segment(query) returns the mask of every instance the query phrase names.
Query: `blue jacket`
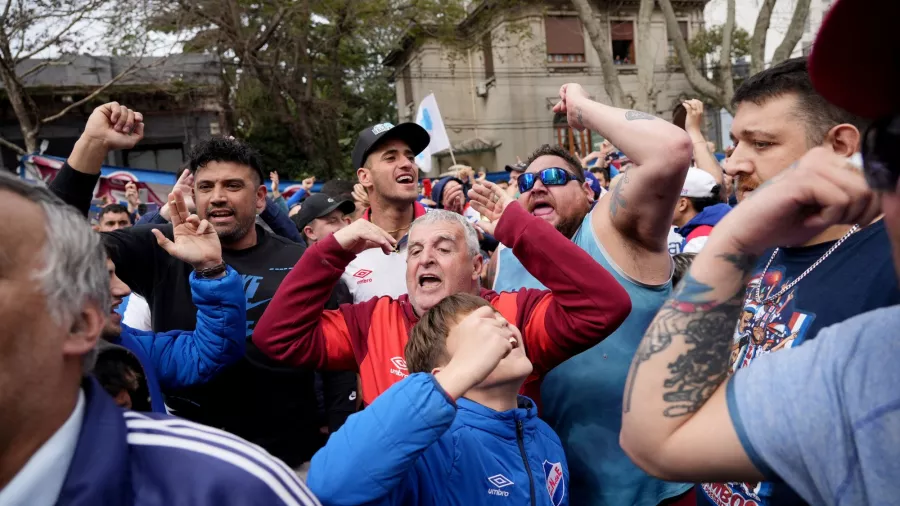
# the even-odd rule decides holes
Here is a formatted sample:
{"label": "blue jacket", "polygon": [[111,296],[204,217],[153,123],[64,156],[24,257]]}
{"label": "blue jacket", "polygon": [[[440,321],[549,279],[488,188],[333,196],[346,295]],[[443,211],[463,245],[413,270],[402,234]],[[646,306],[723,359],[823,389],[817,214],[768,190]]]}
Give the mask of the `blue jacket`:
{"label": "blue jacket", "polygon": [[349,417],[345,424],[312,459],[307,484],[324,505],[424,505],[496,506],[498,499],[509,505],[561,506],[568,503],[568,468],[559,438],[537,415],[533,402],[525,397],[520,397],[520,408],[500,413],[466,399],[460,399],[455,406],[431,374],[416,373],[391,387],[363,411]]}
{"label": "blue jacket", "polygon": [[161,388],[176,389],[208,381],[225,367],[238,361],[244,356],[246,337],[246,303],[241,276],[232,267],[227,267],[226,275],[218,279],[199,279],[191,272],[190,281],[193,302],[197,308],[197,325],[194,331],[172,331],[161,333],[137,330],[123,325],[120,337],[109,342],[125,347],[135,355],[142,364],[150,393],[152,411],[166,413]]}
{"label": "blue jacket", "polygon": [[727,204],[722,203],[709,206],[705,208],[682,227],[676,229],[676,232],[681,235],[686,239],[695,228],[703,225],[714,227],[732,208]]}
{"label": "blue jacket", "polygon": [[116,406],[95,380],[87,378],[82,384],[86,402],[83,421],[76,448],[57,502],[57,506],[87,506],[104,505],[127,506],[155,506],[189,504],[198,506],[267,505],[313,506],[319,504],[292,470],[260,448],[226,432],[167,415],[126,411]]}

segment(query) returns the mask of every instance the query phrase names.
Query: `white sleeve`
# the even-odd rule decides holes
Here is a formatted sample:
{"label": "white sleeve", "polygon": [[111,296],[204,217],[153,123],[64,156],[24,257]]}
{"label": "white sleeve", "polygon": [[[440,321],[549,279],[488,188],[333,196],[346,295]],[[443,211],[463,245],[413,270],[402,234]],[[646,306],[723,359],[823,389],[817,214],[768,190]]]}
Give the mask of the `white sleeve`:
{"label": "white sleeve", "polygon": [[128,326],[135,329],[147,331],[152,331],[152,326],[150,309],[146,300],[136,293],[132,293],[129,297],[129,301],[123,316],[123,323]]}
{"label": "white sleeve", "polygon": [[686,243],[682,251],[684,253],[699,253],[701,249],[705,246],[709,236],[700,236],[692,239]]}

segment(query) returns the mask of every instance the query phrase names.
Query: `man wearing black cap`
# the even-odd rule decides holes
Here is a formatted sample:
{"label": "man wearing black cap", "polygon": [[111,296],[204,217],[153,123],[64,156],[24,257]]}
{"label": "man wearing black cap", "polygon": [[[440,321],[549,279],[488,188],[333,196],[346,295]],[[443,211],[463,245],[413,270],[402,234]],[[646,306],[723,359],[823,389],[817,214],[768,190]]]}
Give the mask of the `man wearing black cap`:
{"label": "man wearing black cap", "polygon": [[300,211],[291,218],[308,245],[312,245],[327,236],[349,225],[351,221],[349,217],[355,210],[354,201],[337,199],[321,193],[317,193],[307,198],[304,202]]}
{"label": "man wearing black cap", "polygon": [[396,126],[390,123],[380,123],[360,132],[352,156],[353,165],[357,168],[357,175],[367,194],[370,206],[361,218],[373,223],[398,240],[398,249],[388,256],[376,248],[360,253],[348,266],[342,279],[347,285],[356,303],[363,302],[377,296],[399,297],[407,292],[404,275],[406,268],[406,236],[413,220],[426,212],[425,208],[417,203],[418,191],[418,168],[415,163],[415,157],[429,145],[430,137],[425,129],[415,123],[403,123]]}
{"label": "man wearing black cap", "polygon": [[518,161],[514,164],[509,164],[505,166],[505,170],[509,173],[509,181],[506,193],[512,197],[517,199],[519,195],[518,186],[518,177],[527,170],[527,166],[524,162]]}
{"label": "man wearing black cap", "polygon": [[[840,0],[822,23],[810,60],[809,73],[815,90],[833,105],[874,121],[861,139],[862,168],[825,146],[818,146],[735,208],[715,229],[673,298],[663,307],[649,329],[632,366],[633,385],[626,389],[621,444],[639,466],[662,478],[690,481],[740,481],[741,494],[716,493],[718,499],[729,504],[752,504],[739,496],[748,492],[774,499],[778,482],[786,483],[809,504],[896,504],[900,485],[900,407],[897,328],[900,324],[900,303],[872,310],[821,330],[816,338],[762,356],[731,374],[732,328],[744,305],[745,287],[757,257],[768,262],[767,247],[804,244],[838,225],[869,224],[883,212],[881,223],[889,240],[881,243],[881,254],[893,250],[894,271],[900,268],[900,159],[897,155],[900,103],[893,91],[900,68],[895,57],[899,40],[892,35],[900,4],[870,0]],[[864,293],[856,292],[858,280],[847,280],[822,295],[841,302],[827,307],[832,311],[898,283],[896,274],[882,277]],[[816,262],[810,268],[828,269],[830,277],[842,276],[850,264],[863,263],[867,268],[878,251],[849,258],[842,266],[829,260]],[[848,73],[840,63],[853,59],[860,72]],[[758,312],[770,311],[773,306],[764,300]],[[775,326],[762,339],[766,340],[780,332]],[[831,317],[823,308],[814,319]],[[814,290],[825,292],[821,282]]]}

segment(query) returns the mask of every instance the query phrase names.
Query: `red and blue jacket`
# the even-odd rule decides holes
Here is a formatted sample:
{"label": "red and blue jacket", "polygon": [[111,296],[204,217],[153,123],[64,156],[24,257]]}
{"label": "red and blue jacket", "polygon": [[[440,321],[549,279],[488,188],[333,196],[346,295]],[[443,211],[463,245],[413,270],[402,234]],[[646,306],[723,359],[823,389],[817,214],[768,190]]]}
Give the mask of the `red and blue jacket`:
{"label": "red and blue jacket", "polygon": [[[380,297],[358,304],[346,304],[335,310],[324,309],[333,288],[354,256],[348,252],[331,236],[310,247],[281,284],[253,332],[253,343],[269,357],[291,365],[330,370],[357,370],[361,375],[363,400],[368,404],[398,381],[408,376],[404,354],[409,332],[418,319],[406,294],[398,298]],[[481,295],[509,321],[515,323],[522,333],[526,354],[534,366],[534,372],[525,382],[522,393],[538,401],[541,378],[555,366],[595,345],[616,330],[630,313],[631,303],[627,293],[609,273],[588,254],[545,221],[528,213],[514,201],[507,207],[495,229],[497,239],[512,249],[527,270],[550,290],[525,289],[504,293],[482,290]]]}

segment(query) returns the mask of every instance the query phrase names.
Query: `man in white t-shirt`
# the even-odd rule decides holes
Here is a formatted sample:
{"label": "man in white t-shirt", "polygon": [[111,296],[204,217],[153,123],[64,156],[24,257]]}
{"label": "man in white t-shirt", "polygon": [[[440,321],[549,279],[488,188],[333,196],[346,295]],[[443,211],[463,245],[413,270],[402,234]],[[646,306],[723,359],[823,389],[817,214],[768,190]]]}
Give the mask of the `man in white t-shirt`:
{"label": "man in white t-shirt", "polygon": [[366,191],[370,206],[362,218],[380,227],[398,241],[396,250],[387,256],[378,248],[362,251],[347,267],[342,279],[349,289],[355,303],[364,302],[374,297],[387,296],[396,298],[407,293],[405,276],[406,268],[406,236],[414,219],[424,214],[427,210],[417,202],[418,192],[418,169],[414,158],[425,149],[431,140],[425,129],[414,123],[405,123],[395,126],[390,123],[381,123],[365,129],[360,133],[353,151],[352,158],[360,183]]}

